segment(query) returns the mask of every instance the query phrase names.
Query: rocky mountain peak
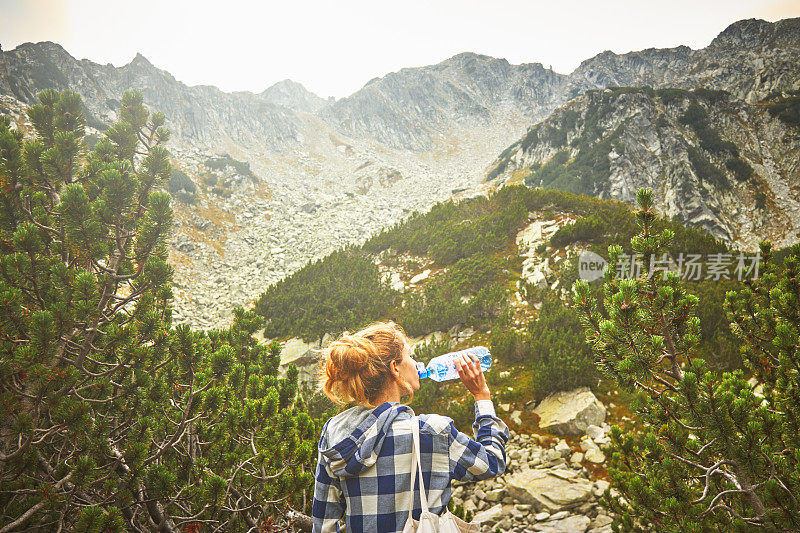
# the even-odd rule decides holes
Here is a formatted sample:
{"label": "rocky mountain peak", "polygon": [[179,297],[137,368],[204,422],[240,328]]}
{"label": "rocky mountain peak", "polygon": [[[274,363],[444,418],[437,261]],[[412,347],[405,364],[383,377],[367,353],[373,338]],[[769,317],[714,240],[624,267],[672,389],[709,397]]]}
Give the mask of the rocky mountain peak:
{"label": "rocky mountain peak", "polygon": [[289,79],[285,79],[274,84],[259,94],[260,97],[272,103],[286,107],[293,110],[311,113],[315,113],[328,104],[328,101],[305,88],[302,84]]}
{"label": "rocky mountain peak", "polygon": [[446,64],[457,64],[462,65],[467,63],[476,61],[493,62],[502,62],[508,64],[507,60],[503,58],[497,58],[469,51],[465,51],[455,55],[441,63]]}
{"label": "rocky mountain peak", "polygon": [[151,62],[144,56],[139,52],[137,52],[134,58],[129,64],[132,65],[147,67],[151,67],[155,68]]}
{"label": "rocky mountain peak", "polygon": [[800,18],[786,19],[774,23],[759,19],[748,19],[735,22],[730,25],[717,36],[708,46],[712,49],[731,49],[744,47],[751,49],[768,47],[775,48],[800,48]]}

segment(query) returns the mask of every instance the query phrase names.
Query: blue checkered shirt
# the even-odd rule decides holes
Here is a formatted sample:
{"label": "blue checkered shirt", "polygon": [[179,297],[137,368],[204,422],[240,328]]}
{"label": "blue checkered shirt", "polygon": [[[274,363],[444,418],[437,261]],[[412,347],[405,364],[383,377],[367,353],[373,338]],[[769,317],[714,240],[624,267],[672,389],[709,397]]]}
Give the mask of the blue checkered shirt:
{"label": "blue checkered shirt", "polygon": [[[401,532],[413,502],[413,518],[420,519],[419,480],[412,493],[410,486],[412,442],[411,419],[413,412],[407,406],[387,402],[370,411],[362,407],[354,407],[327,421],[322,432],[315,478],[315,491],[312,511],[314,532],[339,532],[339,520],[344,516],[347,532]],[[474,439],[456,429],[451,418],[439,415],[420,415],[420,448],[424,482],[431,512],[441,515],[451,496],[451,479],[464,481],[486,479],[502,474],[506,466],[505,444],[509,437],[508,427],[496,416],[492,400],[482,400],[475,403]],[[336,437],[337,423],[340,427]]]}

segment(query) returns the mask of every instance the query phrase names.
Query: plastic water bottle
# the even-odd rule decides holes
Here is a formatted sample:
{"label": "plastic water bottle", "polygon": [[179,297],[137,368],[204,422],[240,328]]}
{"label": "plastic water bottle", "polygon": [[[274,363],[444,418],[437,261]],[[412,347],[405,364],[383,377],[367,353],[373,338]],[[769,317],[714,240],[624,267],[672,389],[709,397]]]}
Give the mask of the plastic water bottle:
{"label": "plastic water bottle", "polygon": [[455,379],[459,377],[455,363],[455,359],[458,355],[463,354],[469,358],[469,355],[474,355],[478,357],[481,367],[484,372],[488,370],[491,366],[492,360],[488,348],[479,346],[441,355],[433,358],[426,367],[422,362],[417,362],[417,369],[420,379],[430,378],[438,382]]}

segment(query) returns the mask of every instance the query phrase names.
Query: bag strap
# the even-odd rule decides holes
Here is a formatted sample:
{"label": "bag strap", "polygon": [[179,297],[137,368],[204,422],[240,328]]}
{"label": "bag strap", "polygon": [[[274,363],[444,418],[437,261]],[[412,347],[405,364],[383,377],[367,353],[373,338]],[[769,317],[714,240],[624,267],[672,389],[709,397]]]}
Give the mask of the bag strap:
{"label": "bag strap", "polygon": [[[423,513],[429,512],[428,502],[424,485],[423,473],[421,465],[420,444],[419,417],[415,415],[412,418],[412,465],[411,488],[413,494],[416,475],[419,472],[421,509]],[[411,500],[413,506],[413,496]]]}

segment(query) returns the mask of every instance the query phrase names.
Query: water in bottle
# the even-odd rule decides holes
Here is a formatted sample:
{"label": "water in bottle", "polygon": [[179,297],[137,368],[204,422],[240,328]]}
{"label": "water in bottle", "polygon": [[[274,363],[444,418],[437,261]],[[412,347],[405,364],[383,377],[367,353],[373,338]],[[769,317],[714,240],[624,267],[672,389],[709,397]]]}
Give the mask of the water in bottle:
{"label": "water in bottle", "polygon": [[459,378],[459,375],[455,363],[455,359],[458,355],[463,354],[469,358],[469,355],[476,355],[484,372],[488,370],[491,366],[491,355],[487,347],[480,346],[441,355],[433,358],[426,367],[422,362],[417,362],[417,369],[420,379],[430,378],[438,382]]}

